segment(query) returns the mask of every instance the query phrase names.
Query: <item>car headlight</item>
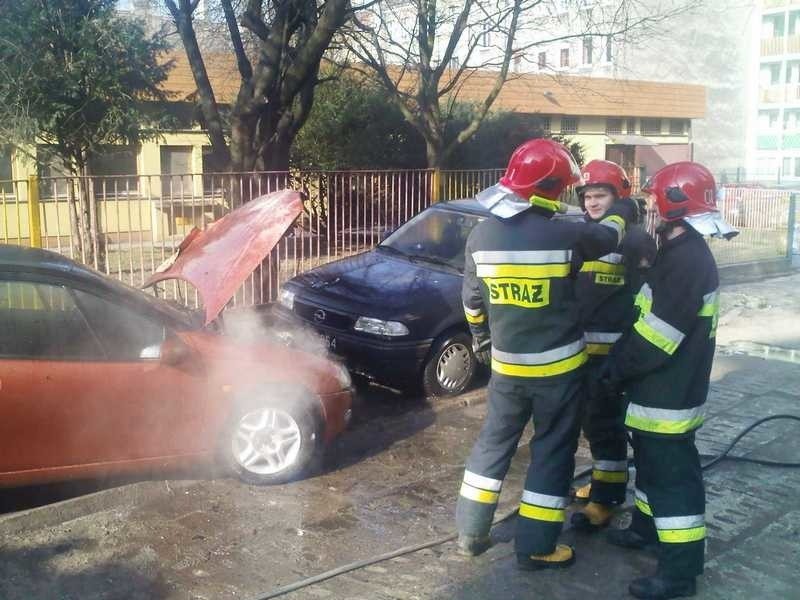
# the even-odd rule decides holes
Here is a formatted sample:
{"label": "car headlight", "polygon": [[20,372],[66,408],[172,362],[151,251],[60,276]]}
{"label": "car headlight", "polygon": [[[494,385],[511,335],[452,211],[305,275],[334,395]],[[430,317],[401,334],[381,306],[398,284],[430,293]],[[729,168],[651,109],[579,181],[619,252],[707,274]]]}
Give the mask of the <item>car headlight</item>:
{"label": "car headlight", "polygon": [[279,303],[290,311],[293,310],[295,295],[295,293],[287,289],[283,288],[280,292],[279,297]]}
{"label": "car headlight", "polygon": [[333,363],[335,368],[337,381],[343,389],[351,387],[352,381],[350,374],[348,370],[343,364],[339,363]]}
{"label": "car headlight", "polygon": [[403,336],[409,334],[409,330],[403,323],[394,321],[386,321],[374,318],[361,316],[357,320],[354,326],[354,330],[377,335],[388,336]]}

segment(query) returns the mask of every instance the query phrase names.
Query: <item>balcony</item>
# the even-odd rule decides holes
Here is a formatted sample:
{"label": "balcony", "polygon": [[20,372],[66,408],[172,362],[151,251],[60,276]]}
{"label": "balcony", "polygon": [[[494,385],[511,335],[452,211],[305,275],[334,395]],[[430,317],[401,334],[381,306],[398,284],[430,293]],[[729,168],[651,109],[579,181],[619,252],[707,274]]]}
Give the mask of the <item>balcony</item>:
{"label": "balcony", "polygon": [[800,149],[800,133],[788,133],[783,136],[782,145],[782,149]]}
{"label": "balcony", "polygon": [[759,103],[764,104],[781,104],[784,102],[785,94],[785,88],[781,85],[770,85],[772,86],[761,87],[759,90]]}
{"label": "balcony", "polygon": [[[774,37],[770,38],[765,38],[761,39],[761,57],[781,55],[785,53],[785,47],[784,42],[786,38],[782,37]],[[798,36],[792,36],[793,38]]]}
{"label": "balcony", "polygon": [[779,8],[800,5],[800,0],[763,0],[763,9],[766,10],[776,9]]}
{"label": "balcony", "polygon": [[800,35],[791,35],[786,38],[786,48],[785,53],[790,54],[800,54]]}
{"label": "balcony", "polygon": [[777,150],[779,145],[779,135],[770,134],[766,135],[757,135],[757,150]]}

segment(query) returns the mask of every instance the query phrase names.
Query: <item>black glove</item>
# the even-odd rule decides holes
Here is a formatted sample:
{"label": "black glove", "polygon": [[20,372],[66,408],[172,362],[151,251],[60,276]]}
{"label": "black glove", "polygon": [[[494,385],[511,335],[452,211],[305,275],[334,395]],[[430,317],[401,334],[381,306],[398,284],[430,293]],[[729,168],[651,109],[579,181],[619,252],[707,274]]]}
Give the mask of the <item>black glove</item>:
{"label": "black glove", "polygon": [[607,359],[603,364],[598,372],[596,377],[589,378],[587,382],[587,392],[590,399],[594,401],[600,401],[618,396],[621,391],[622,386],[622,382],[617,374],[612,361]]}
{"label": "black glove", "polygon": [[606,213],[605,217],[612,215],[617,215],[623,218],[626,224],[626,228],[631,226],[637,222],[638,218],[638,206],[635,201],[630,198],[620,198],[613,203],[611,207]]}
{"label": "black glove", "polygon": [[487,335],[474,335],[472,343],[473,352],[476,358],[479,363],[487,366],[491,364],[491,338]]}
{"label": "black glove", "polygon": [[657,251],[657,247],[655,239],[651,236],[641,227],[628,228],[620,249],[625,261],[626,267],[636,269],[648,268],[654,264]]}

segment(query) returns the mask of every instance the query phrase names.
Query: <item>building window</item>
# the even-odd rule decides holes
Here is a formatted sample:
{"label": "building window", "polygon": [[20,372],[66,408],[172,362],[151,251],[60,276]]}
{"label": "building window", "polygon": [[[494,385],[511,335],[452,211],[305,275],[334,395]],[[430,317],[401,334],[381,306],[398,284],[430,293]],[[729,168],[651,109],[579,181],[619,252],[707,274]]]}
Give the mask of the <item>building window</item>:
{"label": "building window", "polygon": [[593,39],[589,36],[583,38],[583,64],[592,64],[593,60]]}
{"label": "building window", "polygon": [[606,133],[608,134],[617,135],[622,134],[623,119],[619,118],[606,118]]}
{"label": "building window", "polygon": [[789,22],[788,35],[797,35],[800,31],[800,11],[794,11],[789,14]]}
{"label": "building window", "polygon": [[162,197],[191,197],[193,193],[192,162],[193,146],[160,146]]}
{"label": "building window", "polygon": [[606,38],[606,62],[612,62],[613,54],[612,40],[614,39],[609,34]]}
{"label": "building window", "polygon": [[781,67],[780,63],[769,63],[761,66],[760,71],[760,82],[762,86],[777,85],[780,83],[780,75]]}
{"label": "building window", "polygon": [[794,176],[796,177],[800,177],[800,158],[795,158],[794,161]]}
{"label": "building window", "polygon": [[796,84],[800,83],[800,61],[788,61],[786,64],[786,75],[785,79],[786,83],[791,84]]}
{"label": "building window", "polygon": [[[758,129],[761,131],[772,130],[777,128],[779,112],[778,110],[760,110],[758,113]],[[786,118],[784,121],[784,128],[786,128]]]}
{"label": "building window", "polygon": [[10,146],[0,146],[0,196],[14,195],[12,160],[12,151]]}
{"label": "building window", "polygon": [[572,116],[565,116],[561,118],[561,134],[575,134],[578,132],[579,118]]}
{"label": "building window", "polygon": [[481,31],[478,41],[479,45],[483,47],[491,47],[493,39],[492,38],[491,25],[487,23],[483,25],[482,33]]}
{"label": "building window", "polygon": [[783,37],[784,33],[784,13],[774,15],[767,15],[762,18],[762,38],[768,38]]}
{"label": "building window", "polygon": [[68,198],[69,194],[71,173],[65,167],[61,159],[53,153],[49,146],[39,145],[37,148],[37,158],[40,198],[43,200],[49,200],[59,198],[63,199]]}
{"label": "building window", "polygon": [[551,116],[540,116],[537,119],[536,125],[541,129],[543,133],[548,134],[551,132]]}
{"label": "building window", "polygon": [[522,57],[518,55],[514,57],[513,64],[513,70],[515,73],[519,73],[521,69],[521,65]]}
{"label": "building window", "polygon": [[563,48],[560,52],[560,66],[563,67],[569,67],[569,49],[567,48]]}
{"label": "building window", "polygon": [[655,119],[652,118],[648,119],[641,119],[641,130],[643,135],[661,135],[661,125],[662,127],[661,119]]}
{"label": "building window", "polygon": [[545,52],[540,52],[538,55],[538,67],[540,70],[544,70],[547,66],[547,53]]}
{"label": "building window", "polygon": [[669,124],[669,131],[671,135],[684,135],[686,132],[686,121],[683,119],[670,119]]}
{"label": "building window", "polygon": [[130,146],[106,146],[95,155],[89,159],[89,171],[94,179],[94,190],[96,195],[111,196],[137,194],[139,181],[137,175],[138,171],[137,164],[138,148]]}
{"label": "building window", "polygon": [[636,133],[636,119],[634,118],[628,118],[626,124],[626,130],[627,134],[631,134],[631,135]]}
{"label": "building window", "polygon": [[[800,128],[800,109],[786,109],[784,113],[783,130],[790,132],[797,132]],[[777,124],[777,115],[778,111],[759,111],[759,120],[761,117],[761,112],[768,112],[772,113],[773,120],[771,122],[771,127],[775,127]]]}

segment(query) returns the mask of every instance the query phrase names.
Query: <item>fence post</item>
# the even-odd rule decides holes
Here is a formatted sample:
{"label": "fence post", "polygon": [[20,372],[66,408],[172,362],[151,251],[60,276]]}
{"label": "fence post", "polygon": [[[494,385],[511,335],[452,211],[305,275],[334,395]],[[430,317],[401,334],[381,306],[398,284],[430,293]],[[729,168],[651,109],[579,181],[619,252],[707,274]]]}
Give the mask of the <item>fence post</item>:
{"label": "fence post", "polygon": [[42,243],[40,209],[40,199],[38,183],[38,179],[36,175],[28,175],[28,217],[30,246],[36,248],[42,248]]}
{"label": "fence post", "polygon": [[790,195],[788,220],[787,243],[787,255],[790,265],[793,257],[793,252],[795,235],[797,194],[793,193]]}
{"label": "fence post", "polygon": [[441,186],[442,182],[441,175],[441,171],[440,167],[435,167],[433,171],[432,178],[431,203],[438,203],[441,199]]}

